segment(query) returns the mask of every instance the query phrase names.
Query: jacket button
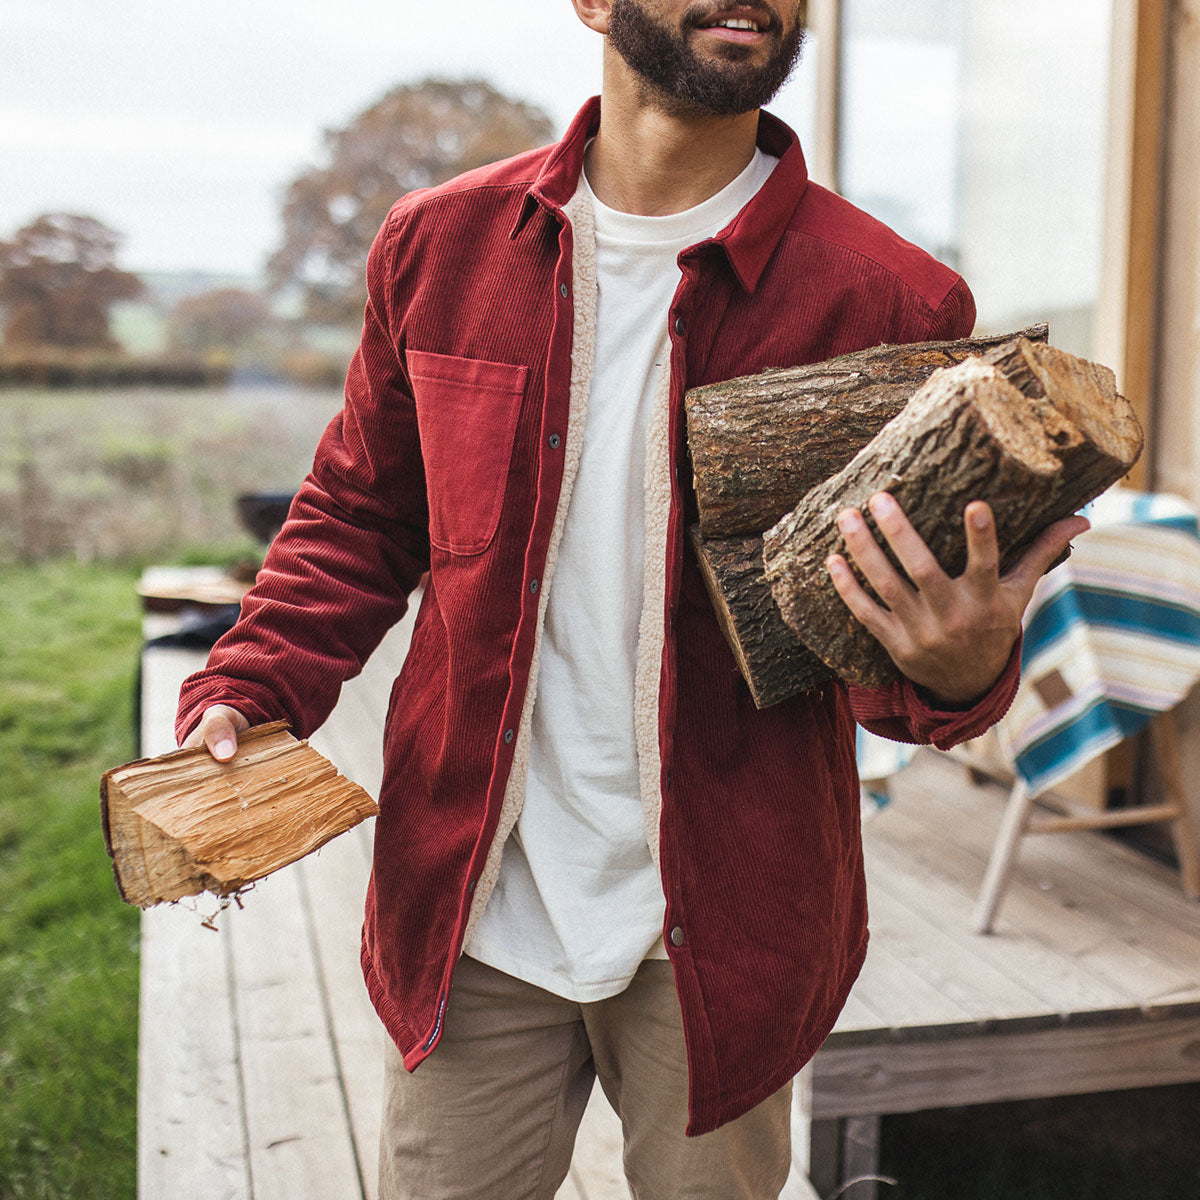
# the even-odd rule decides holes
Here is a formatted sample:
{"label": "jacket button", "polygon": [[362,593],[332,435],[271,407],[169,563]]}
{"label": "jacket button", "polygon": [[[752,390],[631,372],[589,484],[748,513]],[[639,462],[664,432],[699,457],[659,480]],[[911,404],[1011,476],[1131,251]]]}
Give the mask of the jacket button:
{"label": "jacket button", "polygon": [[560,284],[559,292],[563,299],[567,298],[569,294],[569,290],[567,285],[565,282]]}
{"label": "jacket button", "polygon": [[514,731],[510,728],[505,731],[503,736],[505,744],[511,744],[514,738]]}
{"label": "jacket button", "polygon": [[539,586],[539,580],[535,578],[529,582],[529,592],[535,595],[538,590]]}
{"label": "jacket button", "polygon": [[686,332],[687,326],[687,322],[683,316],[678,316],[675,321],[674,325],[675,331],[679,336],[683,336]]}
{"label": "jacket button", "polygon": [[681,927],[677,926],[670,931],[670,939],[673,945],[678,948],[682,946],[684,942],[684,933]]}
{"label": "jacket button", "polygon": [[556,433],[549,435],[548,443],[551,449],[558,449],[561,443],[561,437]]}

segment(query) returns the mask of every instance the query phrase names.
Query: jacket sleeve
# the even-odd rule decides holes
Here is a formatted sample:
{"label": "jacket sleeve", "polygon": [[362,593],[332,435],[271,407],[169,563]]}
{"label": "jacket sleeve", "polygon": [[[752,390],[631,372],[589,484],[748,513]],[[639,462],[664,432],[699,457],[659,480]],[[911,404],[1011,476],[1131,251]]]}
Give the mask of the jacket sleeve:
{"label": "jacket sleeve", "polygon": [[361,342],[348,370],[344,407],[323,434],[312,466],[250,592],[244,598],[238,623],[214,647],[205,668],[184,682],[175,727],[181,742],[212,703],[230,704],[253,723],[289,719],[297,736],[306,736],[322,723],[335,704],[343,682],[357,673],[389,627],[403,615],[409,595],[429,566],[427,503],[415,408],[408,379],[392,334],[392,289],[399,238],[391,218],[372,244],[367,267],[368,299]]}
{"label": "jacket sleeve", "polygon": [[991,689],[967,709],[947,709],[936,706],[931,696],[905,677],[885,688],[871,689],[849,685],[851,711],[859,725],[870,732],[894,741],[934,745],[943,750],[980,735],[1002,718],[1014,699],[1020,679],[1022,637],[1018,636],[1004,670]]}
{"label": "jacket sleeve", "polygon": [[[885,688],[869,689],[849,685],[851,708],[857,722],[870,732],[895,741],[932,744],[943,750],[980,735],[1001,718],[1012,703],[1019,683],[1022,639],[1018,637],[1005,668],[991,689],[967,709],[945,709],[937,707],[929,694],[904,677]],[[975,322],[975,305],[969,289],[961,277],[957,277],[938,308],[931,313],[924,340],[945,340],[969,337]]]}

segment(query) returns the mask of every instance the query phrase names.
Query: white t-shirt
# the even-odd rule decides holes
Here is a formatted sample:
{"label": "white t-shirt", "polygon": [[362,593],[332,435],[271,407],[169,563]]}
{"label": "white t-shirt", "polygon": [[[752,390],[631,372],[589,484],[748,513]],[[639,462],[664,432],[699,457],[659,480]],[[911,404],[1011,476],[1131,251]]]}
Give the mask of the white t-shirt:
{"label": "white t-shirt", "polygon": [[644,583],[646,444],[661,372],[669,369],[668,311],[679,281],[678,253],[724,228],[755,194],[778,161],[758,149],[750,165],[721,192],[683,213],[653,217],[618,212],[598,202],[582,175],[580,185],[595,210],[598,309],[594,368],[578,469],[545,611],[524,807],[503,854],[499,880],[465,952],[498,969],[579,1003],[598,1000],[622,991],[647,955],[666,957],[661,935],[666,902],[644,831],[634,727],[634,685]]}

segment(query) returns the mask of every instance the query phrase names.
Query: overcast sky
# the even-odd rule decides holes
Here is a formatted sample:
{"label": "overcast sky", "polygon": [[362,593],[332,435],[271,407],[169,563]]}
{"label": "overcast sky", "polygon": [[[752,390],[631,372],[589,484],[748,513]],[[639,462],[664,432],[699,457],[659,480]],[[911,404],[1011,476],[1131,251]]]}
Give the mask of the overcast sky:
{"label": "overcast sky", "polygon": [[[541,104],[561,132],[585,97],[599,90],[600,39],[580,24],[568,0],[458,0],[433,4],[408,0],[3,0],[0,4],[0,237],[6,237],[42,211],[75,211],[97,216],[125,235],[120,264],[136,270],[197,268],[238,273],[256,273],[277,239],[280,198],[287,182],[319,155],[321,130],[342,126],[396,84],[437,76],[483,75],[509,94]],[[800,129],[810,123],[811,64],[807,64],[771,108]]]}

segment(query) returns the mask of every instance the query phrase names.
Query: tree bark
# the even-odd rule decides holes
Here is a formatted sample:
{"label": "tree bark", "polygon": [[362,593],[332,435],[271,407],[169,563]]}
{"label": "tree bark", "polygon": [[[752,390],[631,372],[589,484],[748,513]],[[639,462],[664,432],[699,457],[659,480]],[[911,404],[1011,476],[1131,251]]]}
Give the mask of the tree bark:
{"label": "tree bark", "polygon": [[685,397],[689,442],[699,506],[701,531],[706,538],[758,534],[779,520],[812,488],[838,471],[892,419],[936,370],[983,353],[1020,335],[1044,343],[1048,327],[1040,324],[1019,335],[875,347],[816,364],[775,370],[692,389]]}
{"label": "tree bark", "polygon": [[865,507],[874,492],[891,492],[948,574],[958,576],[967,564],[962,512],[971,500],[988,500],[994,512],[1003,572],[1011,568],[1034,537],[1049,524],[1072,513],[1128,472],[1142,450],[1142,433],[1130,404],[1117,394],[1110,370],[1021,338],[982,357],[938,373],[914,396],[909,405],[836,475],[814,489],[764,537],[764,560],[772,591],[786,623],[837,675],[865,686],[879,687],[897,678],[897,670],[879,642],[849,613],[823,566],[829,553],[848,553],[834,520],[844,507],[860,508],[880,543],[886,546]]}
{"label": "tree bark", "polygon": [[156,758],[140,760],[106,772],[101,783],[101,814],[105,842],[122,899],[145,908],[205,891],[221,896],[234,894],[256,880],[304,856],[379,810],[372,798],[308,745],[288,735],[284,721],[249,729],[240,735],[237,756],[227,764],[217,763],[205,748],[182,750]]}
{"label": "tree bark", "polygon": [[696,525],[688,530],[719,622],[758,709],[766,708],[802,691],[815,690],[833,677],[833,672],[806,647],[784,621],[774,599],[763,566],[762,536],[706,540]]}

